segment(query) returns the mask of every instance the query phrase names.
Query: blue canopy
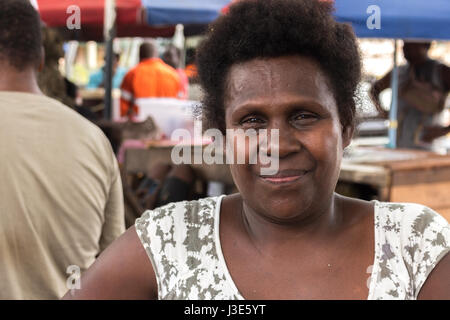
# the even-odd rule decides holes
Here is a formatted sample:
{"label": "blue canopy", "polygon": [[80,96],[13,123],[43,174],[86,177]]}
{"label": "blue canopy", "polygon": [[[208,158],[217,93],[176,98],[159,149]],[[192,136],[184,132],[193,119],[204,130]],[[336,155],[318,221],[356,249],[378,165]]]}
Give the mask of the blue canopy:
{"label": "blue canopy", "polygon": [[[433,39],[450,40],[450,0],[335,0],[336,11],[335,15],[338,21],[351,23],[358,37],[412,39]],[[367,25],[367,21],[374,11],[367,9],[373,5],[379,6],[381,22],[380,29],[369,29]]]}
{"label": "blue canopy", "polygon": [[[450,0],[335,0],[336,11],[335,15],[338,21],[351,23],[358,37],[385,38],[412,39],[435,39],[450,40]],[[208,24],[219,16],[221,10],[229,4],[232,0],[142,0],[142,5],[147,11],[147,23],[152,26],[183,24],[187,25],[192,24]],[[368,29],[367,22],[373,12],[367,9],[374,5],[379,6],[381,22],[380,29]]]}
{"label": "blue canopy", "polygon": [[219,15],[221,10],[231,2],[230,0],[142,0],[142,4],[147,13],[147,24],[155,26],[153,25],[198,24],[207,24],[216,19]]}

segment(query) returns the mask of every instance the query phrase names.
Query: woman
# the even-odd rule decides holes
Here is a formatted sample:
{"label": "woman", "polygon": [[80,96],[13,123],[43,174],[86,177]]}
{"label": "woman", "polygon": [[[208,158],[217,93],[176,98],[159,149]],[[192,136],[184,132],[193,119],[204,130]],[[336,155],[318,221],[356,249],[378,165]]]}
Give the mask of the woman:
{"label": "woman", "polygon": [[96,263],[83,275],[80,289],[66,295],[73,298],[184,299],[382,299],[449,298],[450,230],[446,220],[430,209],[420,205],[368,202],[344,197],[334,193],[344,148],[350,143],[354,127],[355,103],[353,97],[360,75],[360,62],[355,38],[350,28],[334,21],[326,4],[313,0],[243,0],[232,6],[229,13],[213,24],[198,53],[199,78],[205,91],[203,110],[210,126],[224,131],[228,129],[279,129],[279,170],[274,176],[261,175],[261,164],[230,165],[232,176],[240,193],[190,202],[173,203],[146,213],[124,235],[102,254]]}

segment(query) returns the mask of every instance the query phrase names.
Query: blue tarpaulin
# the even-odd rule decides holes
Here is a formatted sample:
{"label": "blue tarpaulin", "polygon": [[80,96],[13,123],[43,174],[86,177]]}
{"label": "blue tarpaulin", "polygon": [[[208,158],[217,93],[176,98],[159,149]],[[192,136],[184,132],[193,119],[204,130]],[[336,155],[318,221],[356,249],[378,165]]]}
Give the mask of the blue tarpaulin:
{"label": "blue tarpaulin", "polygon": [[[338,21],[351,23],[358,37],[383,38],[414,39],[433,39],[450,40],[450,0],[335,0],[335,5],[336,11],[335,15]],[[377,14],[378,9],[373,7],[374,5],[379,8],[380,28],[376,28],[370,29],[367,24],[368,20],[371,27],[375,26],[372,16]]]}
{"label": "blue tarpaulin", "polygon": [[230,3],[230,0],[142,0],[142,6],[146,9],[147,17],[147,24],[154,26],[160,25],[191,24],[208,24],[218,17],[222,9]]}
{"label": "blue tarpaulin", "polygon": [[[358,37],[412,39],[450,39],[450,0],[335,0],[336,16],[338,21],[351,23]],[[185,24],[208,24],[218,17],[222,9],[230,4],[231,0],[142,0],[142,7],[146,8],[147,22],[150,26]],[[367,24],[368,20],[373,23],[372,16],[377,13],[373,10],[373,6],[379,7],[380,29],[370,29]]]}

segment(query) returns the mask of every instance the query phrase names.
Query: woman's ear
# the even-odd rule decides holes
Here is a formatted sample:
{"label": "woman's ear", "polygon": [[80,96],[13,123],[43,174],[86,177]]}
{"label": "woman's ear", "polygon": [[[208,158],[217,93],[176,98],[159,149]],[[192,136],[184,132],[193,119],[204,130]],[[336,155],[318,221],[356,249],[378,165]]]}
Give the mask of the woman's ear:
{"label": "woman's ear", "polygon": [[348,145],[350,145],[355,129],[355,126],[353,125],[348,125],[342,128],[342,144],[344,150]]}

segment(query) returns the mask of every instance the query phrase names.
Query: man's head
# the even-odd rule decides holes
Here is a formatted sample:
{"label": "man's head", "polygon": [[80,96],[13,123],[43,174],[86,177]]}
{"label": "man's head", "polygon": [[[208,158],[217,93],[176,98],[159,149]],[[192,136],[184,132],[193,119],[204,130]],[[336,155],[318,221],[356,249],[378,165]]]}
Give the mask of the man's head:
{"label": "man's head", "polygon": [[167,64],[176,69],[179,68],[181,60],[181,53],[179,49],[171,43],[166,49],[166,50],[163,55],[163,61]]}
{"label": "man's head", "polygon": [[29,68],[37,69],[41,65],[43,53],[42,46],[41,26],[39,14],[37,12],[28,0],[0,0],[0,63],[5,63],[19,71],[23,71]]}
{"label": "man's head", "polygon": [[152,41],[146,41],[140,45],[139,52],[139,57],[140,61],[142,61],[146,59],[158,57],[158,49],[156,43]]}
{"label": "man's head", "polygon": [[403,47],[403,51],[405,59],[412,65],[419,64],[423,62],[428,59],[428,50],[430,49],[431,43],[429,42],[411,42],[405,41]]}

